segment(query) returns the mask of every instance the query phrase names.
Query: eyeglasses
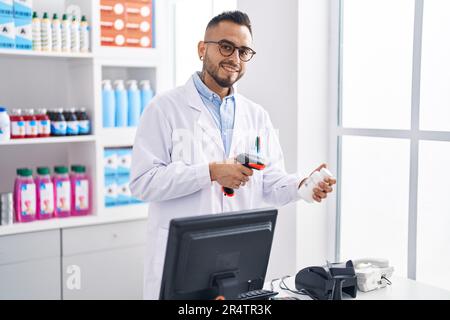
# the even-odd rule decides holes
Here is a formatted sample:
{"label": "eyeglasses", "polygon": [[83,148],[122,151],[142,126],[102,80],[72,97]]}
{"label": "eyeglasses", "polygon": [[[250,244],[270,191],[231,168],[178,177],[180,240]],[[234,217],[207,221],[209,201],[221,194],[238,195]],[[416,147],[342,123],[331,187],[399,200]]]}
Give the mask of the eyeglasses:
{"label": "eyeglasses", "polygon": [[219,46],[219,50],[223,57],[229,57],[233,55],[236,49],[237,49],[239,53],[239,57],[241,61],[246,62],[250,61],[256,53],[253,49],[246,47],[238,47],[233,43],[229,41],[225,40],[220,40],[222,41],[205,41],[206,44],[211,43],[217,44]]}

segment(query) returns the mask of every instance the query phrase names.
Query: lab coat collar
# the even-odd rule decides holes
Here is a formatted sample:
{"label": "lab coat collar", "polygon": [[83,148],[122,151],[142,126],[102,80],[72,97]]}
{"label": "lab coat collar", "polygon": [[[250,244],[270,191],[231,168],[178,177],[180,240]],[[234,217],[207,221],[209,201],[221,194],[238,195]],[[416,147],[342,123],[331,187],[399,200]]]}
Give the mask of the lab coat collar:
{"label": "lab coat collar", "polygon": [[[195,86],[194,81],[192,76],[185,85],[185,94],[189,106],[194,109],[200,112],[200,114],[197,123],[203,130],[215,143],[222,152],[225,159],[225,152],[220,131],[217,127],[211,114],[206,108]],[[234,156],[234,151],[240,139],[240,135],[244,132],[246,127],[245,123],[243,106],[239,95],[234,86],[233,91],[235,102],[235,117],[232,141],[230,151],[230,156]]]}
{"label": "lab coat collar", "polygon": [[211,138],[222,153],[223,157],[225,155],[225,151],[221,137],[220,131],[217,127],[212,116],[206,107],[201,99],[200,95],[197,90],[194,83],[193,77],[191,77],[185,86],[185,94],[189,106],[199,112],[200,114],[198,118],[197,123],[207,136]]}

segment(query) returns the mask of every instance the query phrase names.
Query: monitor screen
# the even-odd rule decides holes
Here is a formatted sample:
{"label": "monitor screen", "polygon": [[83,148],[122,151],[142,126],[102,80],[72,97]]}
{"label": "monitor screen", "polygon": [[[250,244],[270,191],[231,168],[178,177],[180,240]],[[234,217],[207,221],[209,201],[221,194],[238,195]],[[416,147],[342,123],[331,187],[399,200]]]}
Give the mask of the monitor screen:
{"label": "monitor screen", "polygon": [[162,281],[160,295],[160,299],[174,299],[178,300],[191,299],[214,299],[221,297],[228,299],[236,299],[240,293],[259,289],[263,287],[272,244],[277,215],[277,209],[258,209],[260,210],[245,211],[223,214],[206,215],[172,220],[170,226]]}

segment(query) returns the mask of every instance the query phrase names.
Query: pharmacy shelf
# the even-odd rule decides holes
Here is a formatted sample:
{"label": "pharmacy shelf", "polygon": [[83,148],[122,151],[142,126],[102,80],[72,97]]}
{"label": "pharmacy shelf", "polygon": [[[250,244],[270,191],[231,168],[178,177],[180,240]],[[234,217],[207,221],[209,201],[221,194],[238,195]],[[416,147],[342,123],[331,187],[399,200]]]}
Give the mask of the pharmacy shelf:
{"label": "pharmacy shelf", "polygon": [[54,52],[47,52],[27,50],[0,49],[0,57],[11,57],[15,58],[20,57],[29,57],[46,58],[50,58],[55,59],[53,58],[85,59],[89,59],[95,56],[91,53],[76,53]]}
{"label": "pharmacy shelf", "polygon": [[110,66],[133,67],[158,67],[160,64],[160,50],[153,48],[149,49],[135,48],[121,48],[105,47],[101,47],[95,50],[95,58],[100,60],[104,66]]}
{"label": "pharmacy shelf", "polygon": [[100,46],[100,0],[67,0],[63,1],[41,0],[35,2],[36,12],[63,12],[67,6],[72,4],[79,5],[91,24],[91,53],[66,53],[0,49],[0,103],[11,109],[18,108],[22,109],[44,107],[48,109],[64,107],[86,108],[92,123],[93,134],[89,136],[59,137],[14,140],[0,143],[0,192],[10,192],[16,168],[20,166],[34,167],[38,165],[52,166],[62,163],[82,163],[88,167],[94,191],[92,195],[94,215],[86,217],[75,217],[34,222],[0,227],[0,236],[48,230],[126,221],[147,218],[148,205],[143,204],[108,208],[104,207],[104,148],[113,147],[129,147],[134,144],[137,128],[102,128],[102,79],[123,79],[150,80],[154,91],[158,93],[173,88],[172,46],[169,34],[171,27],[171,1],[155,0],[155,28],[157,48],[120,48]]}
{"label": "pharmacy shelf", "polygon": [[49,144],[64,143],[72,143],[87,142],[91,142],[96,141],[96,137],[93,135],[88,135],[84,136],[62,137],[37,138],[25,139],[13,139],[6,142],[0,142],[0,146],[4,146],[25,145]]}
{"label": "pharmacy shelf", "polygon": [[147,212],[148,204],[136,204],[138,205],[123,206],[119,207],[109,208],[106,210],[107,214],[99,216],[72,217],[22,223],[18,223],[5,226],[0,226],[0,237],[4,236],[24,233],[44,231],[58,229],[63,229],[86,226],[137,220],[142,220],[147,218]]}
{"label": "pharmacy shelf", "polygon": [[112,128],[102,129],[99,135],[99,141],[103,147],[128,147],[133,145],[135,139],[137,128],[133,127],[131,128]]}

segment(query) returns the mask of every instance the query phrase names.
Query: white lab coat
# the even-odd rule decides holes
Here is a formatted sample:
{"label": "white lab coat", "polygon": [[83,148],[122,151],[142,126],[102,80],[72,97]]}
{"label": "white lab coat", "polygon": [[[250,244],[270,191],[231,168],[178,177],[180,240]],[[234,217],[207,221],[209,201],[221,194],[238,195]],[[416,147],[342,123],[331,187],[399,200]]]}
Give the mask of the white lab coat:
{"label": "white lab coat", "polygon": [[261,208],[271,206],[278,207],[300,199],[298,192],[299,176],[286,174],[278,136],[273,128],[267,112],[260,106],[236,93],[235,122],[230,153],[231,158],[243,152],[255,152],[255,140],[258,134],[261,138],[260,155],[266,160],[267,168],[262,171],[255,171],[247,185],[235,191],[235,196],[231,198],[224,197],[220,184],[210,181],[209,163],[226,159],[220,132],[213,119],[200,97],[191,78],[186,85],[155,97],[142,115],[133,150],[130,188],[134,196],[149,203],[149,212],[144,281],[144,299],[158,299],[160,288],[170,221],[175,218]]}

